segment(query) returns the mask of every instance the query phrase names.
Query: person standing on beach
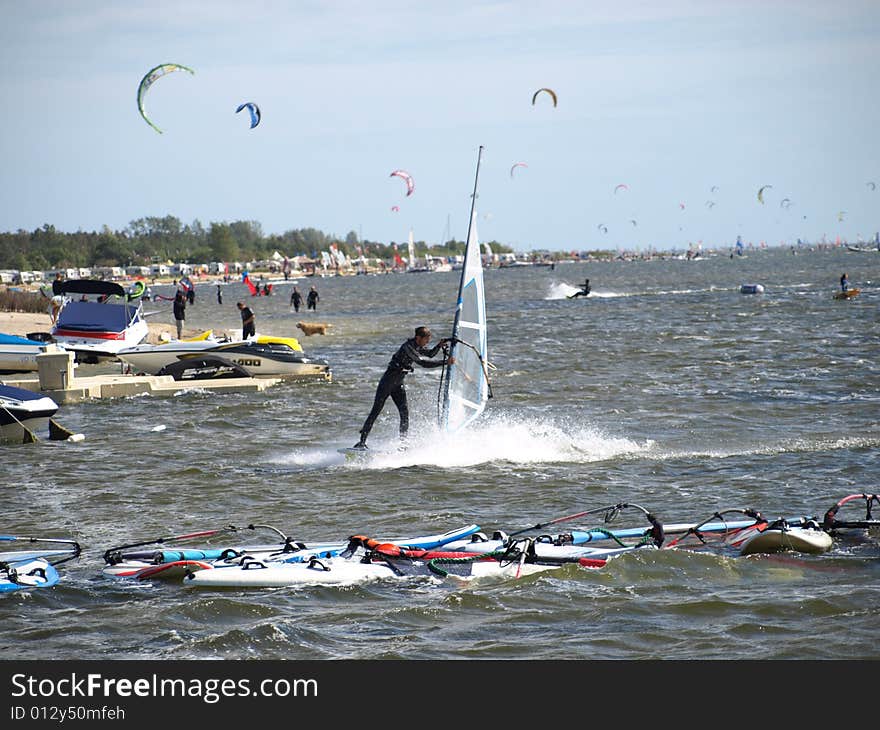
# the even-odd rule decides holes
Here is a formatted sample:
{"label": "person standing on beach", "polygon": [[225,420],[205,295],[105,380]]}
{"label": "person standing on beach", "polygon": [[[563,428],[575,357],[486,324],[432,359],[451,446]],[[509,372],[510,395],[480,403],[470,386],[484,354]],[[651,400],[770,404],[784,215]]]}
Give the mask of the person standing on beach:
{"label": "person standing on beach", "polygon": [[240,311],[242,320],[242,338],[243,340],[255,335],[255,316],[251,309],[244,304],[242,301],[237,302],[237,306]]}
{"label": "person standing on beach", "polygon": [[218,304],[222,304],[222,294],[221,285],[217,283],[217,302]]}
{"label": "person standing on beach", "polygon": [[293,306],[295,311],[299,312],[303,299],[302,295],[299,291],[297,286],[294,286],[291,294],[290,301],[291,306]]}
{"label": "person standing on beach", "polygon": [[307,297],[307,309],[316,311],[316,306],[319,300],[319,296],[317,290],[315,286],[311,286],[310,290]]}
{"label": "person standing on beach", "polygon": [[449,340],[443,338],[433,349],[427,346],[433,334],[425,325],[415,328],[415,336],[405,341],[391,359],[377,387],[372,408],[365,421],[360,432],[360,438],[354,449],[367,449],[366,440],[389,395],[397,407],[400,420],[399,431],[402,441],[407,435],[409,422],[407,398],[403,380],[407,374],[413,372],[415,363],[424,368],[430,368],[454,364],[455,358],[448,355],[439,360],[431,360]]}
{"label": "person standing on beach", "polygon": [[177,291],[173,304],[173,310],[177,331],[177,338],[179,341],[182,337],[183,327],[185,319],[186,298],[182,291]]}

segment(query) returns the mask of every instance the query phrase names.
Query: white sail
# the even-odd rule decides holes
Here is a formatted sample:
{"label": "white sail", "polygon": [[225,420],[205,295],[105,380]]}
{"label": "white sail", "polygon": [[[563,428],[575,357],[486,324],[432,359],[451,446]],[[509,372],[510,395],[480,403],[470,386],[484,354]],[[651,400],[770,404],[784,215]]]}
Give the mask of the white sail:
{"label": "white sail", "polygon": [[411,228],[409,232],[408,247],[408,268],[412,269],[416,268],[415,246],[414,243],[413,232]]}
{"label": "white sail", "polygon": [[448,432],[455,432],[465,427],[484,411],[490,392],[487,369],[487,326],[483,276],[476,224],[476,213],[472,211],[470,227],[462,271],[457,308],[453,328],[453,345],[450,352],[455,358],[455,363],[448,367],[441,409],[441,426]]}

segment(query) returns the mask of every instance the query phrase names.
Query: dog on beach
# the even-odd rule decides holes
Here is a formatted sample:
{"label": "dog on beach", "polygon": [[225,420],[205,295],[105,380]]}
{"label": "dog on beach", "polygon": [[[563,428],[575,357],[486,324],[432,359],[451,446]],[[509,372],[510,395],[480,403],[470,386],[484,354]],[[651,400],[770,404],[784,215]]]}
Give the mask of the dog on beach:
{"label": "dog on beach", "polygon": [[330,323],[314,323],[298,322],[296,326],[307,336],[310,336],[314,334],[327,335],[327,329],[332,326]]}

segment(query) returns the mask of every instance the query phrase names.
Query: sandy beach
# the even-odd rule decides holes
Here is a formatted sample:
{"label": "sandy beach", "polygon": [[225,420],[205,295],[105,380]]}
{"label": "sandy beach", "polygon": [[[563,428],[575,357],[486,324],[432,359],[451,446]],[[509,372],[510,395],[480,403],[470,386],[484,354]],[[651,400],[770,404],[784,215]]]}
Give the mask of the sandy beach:
{"label": "sandy beach", "polygon": [[[35,313],[9,312],[1,311],[0,316],[0,333],[26,337],[29,333],[40,332],[49,332],[51,328],[51,319],[48,313]],[[176,327],[172,324],[152,322],[148,323],[149,331],[147,342],[158,345],[160,333],[166,332],[172,337],[176,337]],[[191,334],[184,329],[184,336]],[[192,334],[198,334],[194,330]]]}

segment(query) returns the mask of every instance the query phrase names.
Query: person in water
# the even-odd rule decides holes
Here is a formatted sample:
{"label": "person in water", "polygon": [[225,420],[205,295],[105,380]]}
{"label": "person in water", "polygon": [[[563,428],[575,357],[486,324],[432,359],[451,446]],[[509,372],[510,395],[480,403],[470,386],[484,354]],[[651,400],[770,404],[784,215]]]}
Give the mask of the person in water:
{"label": "person in water", "polygon": [[366,442],[375,421],[384,407],[386,400],[390,396],[398,409],[400,418],[399,431],[402,441],[407,436],[409,421],[407,399],[404,383],[405,376],[414,371],[414,364],[426,368],[431,368],[454,364],[455,358],[451,356],[445,356],[439,360],[432,360],[443,346],[449,341],[443,338],[434,348],[427,348],[433,333],[426,327],[420,326],[415,329],[415,336],[405,341],[392,357],[377,387],[372,408],[360,431],[360,438],[354,449],[367,449]]}
{"label": "person in water", "polygon": [[590,280],[586,279],[582,289],[569,296],[568,298],[576,298],[581,296],[585,297],[589,295],[591,291]]}
{"label": "person in water", "polygon": [[307,296],[307,309],[310,310],[316,311],[316,307],[319,300],[319,295],[315,286],[312,286]]}
{"label": "person in water", "polygon": [[845,294],[848,290],[848,278],[846,273],[843,273],[840,278],[840,283],[841,291]]}
{"label": "person in water", "polygon": [[291,306],[293,306],[296,312],[299,312],[303,299],[302,295],[299,291],[297,286],[294,286],[291,294],[290,301]]}
{"label": "person in water", "polygon": [[242,302],[240,300],[236,305],[240,312],[242,321],[242,339],[244,340],[255,335],[255,316],[251,309]]}

